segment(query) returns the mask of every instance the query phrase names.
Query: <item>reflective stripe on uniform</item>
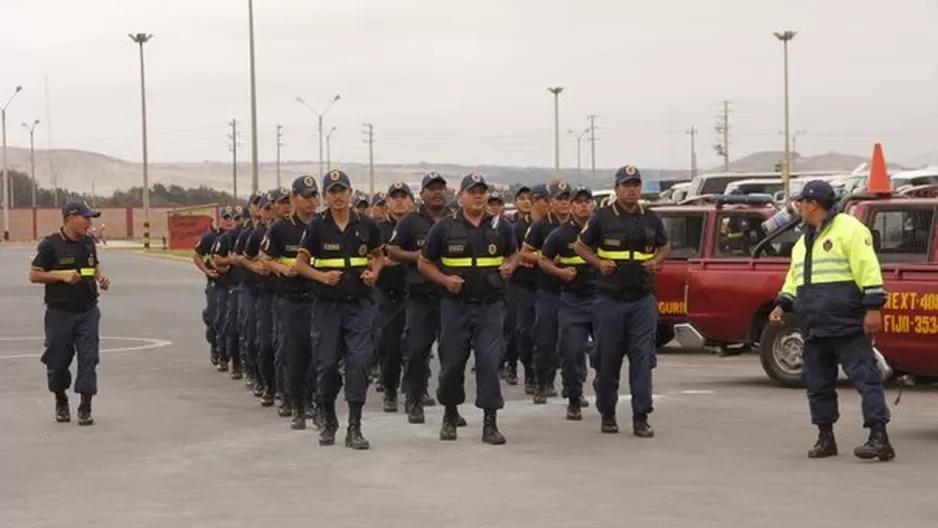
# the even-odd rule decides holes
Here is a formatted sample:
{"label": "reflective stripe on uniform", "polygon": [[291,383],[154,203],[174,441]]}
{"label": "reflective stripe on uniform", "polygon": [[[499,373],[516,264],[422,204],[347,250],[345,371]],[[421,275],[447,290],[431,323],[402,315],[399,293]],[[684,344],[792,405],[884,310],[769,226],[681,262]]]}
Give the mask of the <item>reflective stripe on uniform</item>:
{"label": "reflective stripe on uniform", "polygon": [[585,264],[585,260],[581,257],[577,256],[567,257],[562,257],[558,256],[556,259],[556,262],[567,265],[580,265]]}
{"label": "reflective stripe on uniform", "polygon": [[316,259],[313,264],[314,267],[321,268],[334,268],[357,267],[363,267],[367,265],[368,261],[366,257],[352,257],[347,259],[343,258]]}
{"label": "reflective stripe on uniform", "polygon": [[280,263],[287,266],[294,266],[296,262],[296,258],[292,258],[282,257],[279,260]]}
{"label": "reflective stripe on uniform", "polygon": [[654,253],[648,253],[636,251],[610,251],[599,248],[596,255],[600,258],[617,261],[625,261],[629,260],[644,261],[652,259],[655,255]]}
{"label": "reflective stripe on uniform", "polygon": [[448,267],[497,267],[503,264],[504,260],[504,257],[486,257],[474,258],[470,257],[460,258],[453,258],[443,257],[441,260],[442,265]]}
{"label": "reflective stripe on uniform", "polygon": [[61,274],[70,274],[74,272],[78,272],[80,276],[87,277],[93,277],[96,272],[96,268],[82,268],[78,270],[52,270],[48,273]]}

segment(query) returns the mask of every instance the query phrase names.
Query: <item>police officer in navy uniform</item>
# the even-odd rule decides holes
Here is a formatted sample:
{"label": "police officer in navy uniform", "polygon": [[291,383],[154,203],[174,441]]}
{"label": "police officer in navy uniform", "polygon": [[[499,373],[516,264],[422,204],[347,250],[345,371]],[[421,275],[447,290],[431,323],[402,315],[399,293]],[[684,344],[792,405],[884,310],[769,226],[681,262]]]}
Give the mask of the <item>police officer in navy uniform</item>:
{"label": "police officer in navy uniform", "polygon": [[[535,303],[534,346],[533,362],[537,385],[533,399],[535,404],[546,404],[548,396],[555,396],[554,382],[559,361],[557,345],[558,326],[557,315],[562,284],[560,279],[537,269],[535,273],[537,286]],[[527,262],[538,262],[544,242],[550,233],[569,219],[570,203],[570,188],[566,182],[561,180],[546,185],[550,210],[546,216],[534,222],[526,235],[521,256]]]}
{"label": "police officer in navy uniform", "polygon": [[315,281],[316,303],[313,309],[313,355],[317,358],[324,424],[319,439],[320,445],[333,445],[339,425],[335,408],[335,401],[342,385],[339,363],[344,360],[345,378],[345,396],[350,408],[345,446],[355,449],[369,449],[369,443],[363,436],[361,430],[362,410],[366,400],[368,381],[368,363],[373,351],[371,289],[377,281],[385,264],[380,231],[374,221],[350,209],[352,187],[348,175],[334,168],[324,176],[322,187],[329,209],[310,222],[304,234],[297,258],[296,267],[299,274]]}
{"label": "police officer in navy uniform", "polygon": [[784,312],[795,312],[804,336],[804,376],[812,423],[819,428],[818,441],[808,453],[809,458],[823,458],[839,454],[832,427],[839,419],[836,386],[840,364],[860,395],[864,427],[870,429],[868,440],[853,451],[859,459],[889,461],[896,456],[885,429],[891,415],[885,401],[882,374],[875,358],[871,337],[882,330],[881,310],[886,301],[881,270],[869,229],[855,217],[835,211],[837,196],[831,184],[821,179],[807,182],[800,194],[795,196],[805,228],[804,233],[793,248],[790,269],[769,320],[774,324],[782,324]]}
{"label": "police officer in navy uniform", "polygon": [[[377,344],[381,375],[380,381],[384,388],[384,396],[383,407],[385,412],[393,413],[398,411],[398,390],[402,372],[403,343],[406,319],[405,306],[407,266],[388,258],[377,284],[377,290],[380,303],[377,320]],[[409,186],[403,181],[396,181],[389,188],[382,203],[387,206],[385,219],[378,222],[384,244],[389,243],[400,219],[407,215],[413,201],[413,195]],[[372,216],[376,216],[373,208]]]}
{"label": "police officer in navy uniform", "polygon": [[[534,348],[533,331],[535,320],[535,301],[537,285],[536,265],[533,261],[527,261],[522,258],[509,283],[514,294],[513,303],[516,311],[515,342],[518,358],[524,370],[524,380],[525,394],[534,395],[537,385],[533,361],[533,352]],[[544,217],[549,210],[546,185],[539,184],[529,188],[522,187],[516,194],[515,201],[522,204],[519,208],[519,215],[513,224],[513,233],[518,248],[523,247],[524,240],[533,223]]]}
{"label": "police officer in navy uniform", "polygon": [[219,304],[219,312],[221,324],[218,334],[223,343],[219,351],[219,359],[218,370],[222,372],[228,371],[230,361],[231,367],[231,378],[238,380],[243,378],[240,350],[238,319],[242,275],[238,266],[233,266],[232,257],[236,242],[243,229],[245,217],[247,213],[242,206],[235,206],[228,212],[233,222],[232,228],[217,238],[212,260],[214,266],[225,279],[226,292],[223,304]]}
{"label": "police officer in navy uniform", "polygon": [[36,255],[32,261],[29,276],[30,283],[45,285],[45,349],[41,361],[46,365],[48,389],[55,394],[55,418],[57,422],[69,422],[71,418],[67,394],[72,380],[70,368],[73,359],[77,353],[78,363],[74,391],[80,395],[78,414],[78,425],[93,425],[91,400],[98,391],[96,368],[99,361],[99,334],[100,312],[98,306],[98,288],[107,291],[111,282],[100,270],[94,240],[88,236],[92,218],[99,218],[100,212],[90,209],[85,202],[68,202],[63,209],[63,226],[58,232],[47,236],[39,243]]}
{"label": "police officer in navy uniform", "polygon": [[194,250],[193,263],[206,278],[205,294],[206,298],[206,306],[202,312],[202,318],[206,328],[206,339],[210,346],[210,360],[213,366],[218,366],[218,349],[215,322],[217,311],[217,293],[216,283],[218,274],[211,262],[211,252],[217,237],[228,228],[229,220],[223,219],[217,229],[213,226],[201,236]]}
{"label": "police officer in navy uniform", "polygon": [[[320,201],[319,189],[314,177],[306,175],[293,180],[291,198],[292,214],[272,224],[263,243],[266,265],[277,274],[277,294],[280,304],[276,314],[282,335],[272,364],[262,360],[262,371],[266,381],[273,378],[275,386],[286,394],[279,414],[288,416],[292,413],[291,429],[296,430],[306,429],[306,418],[311,415],[318,422],[318,416],[311,407],[318,405],[316,364],[312,342],[312,309],[315,298],[311,279],[298,275],[295,266],[302,239],[308,225],[316,216]],[[276,371],[279,366],[284,372],[279,375]]]}
{"label": "police officer in navy uniform", "polygon": [[653,367],[657,321],[657,305],[654,295],[655,271],[669,254],[669,242],[663,223],[657,214],[641,205],[641,175],[636,167],[627,164],[615,173],[615,201],[599,209],[592,217],[580,235],[575,248],[576,253],[598,271],[596,286],[597,299],[594,303],[595,325],[595,345],[599,369],[595,385],[598,409],[601,414],[601,430],[605,433],[618,433],[616,413],[620,372],[624,355],[629,358],[629,379],[634,436],[649,438],[655,434],[648,422],[648,415],[653,411],[651,371]]}
{"label": "police officer in navy uniform", "polygon": [[418,264],[419,271],[442,287],[440,352],[442,363],[437,398],[445,407],[440,440],[455,440],[457,436],[458,408],[466,399],[464,382],[466,366],[471,350],[475,352],[476,382],[476,406],[484,411],[482,441],[495,445],[505,444],[505,438],[498,429],[496,418],[498,410],[504,407],[498,370],[504,352],[505,344],[502,331],[505,314],[504,295],[506,282],[517,265],[517,250],[510,225],[499,217],[488,215],[485,210],[488,184],[480,174],[470,174],[463,178],[460,188],[461,207],[459,211],[440,220],[430,230]]}
{"label": "police officer in navy uniform", "polygon": [[238,303],[238,342],[242,366],[246,379],[246,388],[254,390],[257,377],[256,368],[256,360],[257,350],[255,300],[257,295],[260,278],[256,272],[248,265],[245,251],[249,242],[261,221],[261,199],[266,198],[265,205],[270,205],[266,201],[274,198],[266,193],[254,193],[245,205],[248,216],[232,250],[232,263],[237,267],[241,280]]}
{"label": "police officer in navy uniform", "polygon": [[544,243],[539,264],[542,270],[562,281],[562,290],[558,306],[558,345],[563,361],[562,376],[568,402],[566,418],[577,422],[582,419],[581,408],[589,405],[583,396],[582,386],[586,376],[586,358],[590,349],[589,341],[593,334],[593,310],[595,271],[584,259],[576,254],[574,248],[579,234],[586,225],[592,213],[593,196],[589,188],[579,187],[572,192],[570,217],[550,234]]}
{"label": "police officer in navy uniform", "polygon": [[[529,273],[529,283],[533,286],[533,269],[519,266],[510,279],[506,289],[506,303],[507,311],[505,323],[506,339],[506,350],[502,364],[503,377],[508,385],[518,385],[518,373],[517,369],[519,360],[517,334],[518,320],[518,283],[525,273]],[[508,219],[512,224],[513,232],[518,224],[528,222],[522,226],[524,230],[520,235],[516,235],[516,243],[520,246],[523,242],[524,233],[530,225],[530,213],[531,209],[530,190],[527,186],[521,186],[515,194],[514,202],[517,211],[514,217]]]}
{"label": "police officer in navy uniform", "polygon": [[424,406],[430,372],[429,362],[432,345],[437,339],[440,326],[440,288],[416,269],[419,257],[431,227],[445,215],[446,205],[446,179],[437,172],[430,172],[423,177],[421,184],[421,199],[423,203],[416,212],[408,215],[399,221],[388,244],[387,250],[390,258],[407,266],[405,281],[407,292],[405,311],[406,333],[404,348],[404,364],[403,387],[406,395],[405,410],[408,414],[408,423],[421,424],[425,422]]}
{"label": "police officer in navy uniform", "polygon": [[235,225],[235,206],[225,206],[220,209],[219,214],[221,221],[221,228],[213,243],[208,257],[208,261],[216,272],[214,293],[215,299],[215,314],[213,320],[213,328],[215,335],[215,351],[217,355],[213,363],[219,372],[228,371],[228,360],[223,361],[222,358],[228,358],[226,337],[227,307],[232,280],[227,268],[220,267],[221,259],[218,255],[222,240]]}

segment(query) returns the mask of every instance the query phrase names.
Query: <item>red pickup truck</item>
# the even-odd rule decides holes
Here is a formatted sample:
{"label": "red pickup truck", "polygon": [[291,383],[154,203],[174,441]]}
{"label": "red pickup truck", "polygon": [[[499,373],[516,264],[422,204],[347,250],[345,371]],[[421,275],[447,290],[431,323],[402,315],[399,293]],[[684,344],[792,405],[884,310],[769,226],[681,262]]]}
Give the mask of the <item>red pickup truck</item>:
{"label": "red pickup truck", "polygon": [[686,323],[687,319],[685,297],[689,260],[694,259],[706,259],[715,258],[732,261],[749,259],[752,250],[766,235],[762,227],[763,222],[778,212],[771,197],[758,195],[740,196],[720,196],[708,195],[677,205],[649,205],[662,219],[670,238],[671,254],[656,274],[656,297],[658,302],[659,324],[656,341],[661,347],[675,337],[675,325]]}
{"label": "red pickup truck", "polygon": [[[758,350],[764,370],[771,379],[784,386],[802,386],[802,338],[794,316],[788,316],[783,326],[768,325],[767,318],[789,267],[789,259],[784,257],[765,257],[765,249],[776,255],[788,255],[801,233],[792,225],[768,237],[750,259],[703,258],[689,260],[686,299],[688,309],[687,323],[678,327],[678,339],[684,343],[742,343]],[[884,307],[884,332],[874,340],[877,350],[894,372],[925,377],[938,377],[938,220],[938,198],[877,198],[870,196],[847,201],[844,211],[862,220],[872,231],[874,245],[880,260],[889,301]]]}

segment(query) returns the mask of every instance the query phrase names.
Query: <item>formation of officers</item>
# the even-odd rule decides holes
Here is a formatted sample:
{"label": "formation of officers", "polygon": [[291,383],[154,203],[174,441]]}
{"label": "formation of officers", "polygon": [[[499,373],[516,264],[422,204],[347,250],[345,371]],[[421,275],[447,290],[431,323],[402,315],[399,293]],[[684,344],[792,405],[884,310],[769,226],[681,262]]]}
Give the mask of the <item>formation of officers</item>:
{"label": "formation of officers", "polygon": [[[319,430],[320,445],[333,445],[340,425],[335,406],[341,391],[349,407],[344,445],[356,449],[370,448],[362,430],[362,411],[371,382],[383,393],[383,411],[397,413],[400,393],[409,424],[425,423],[424,407],[438,403],[445,407],[439,439],[456,441],[458,428],[468,424],[459,411],[466,399],[465,378],[469,354],[474,352],[475,406],[483,411],[482,441],[499,446],[506,441],[497,424],[497,414],[504,406],[501,384],[518,385],[520,361],[525,390],[538,405],[558,395],[555,378],[559,369],[567,420],[581,420],[588,363],[597,373],[594,384],[603,433],[618,433],[616,409],[622,360],[628,356],[633,433],[641,438],[654,436],[647,418],[652,411],[651,372],[655,365],[654,268],[668,255],[668,239],[659,216],[640,205],[641,176],[634,166],[623,167],[615,175],[617,201],[594,212],[592,192],[560,181],[519,189],[513,199],[518,211],[513,219],[504,215],[504,198],[477,173],[463,177],[455,204],[447,204],[447,181],[435,171],[422,178],[419,201],[405,182],[396,182],[370,199],[354,193],[347,174],[331,169],[320,182],[309,176],[297,178],[290,187],[255,195],[245,205],[224,208],[218,228],[205,234],[195,249],[194,264],[207,276],[205,320],[212,364],[235,379],[243,379],[264,407],[278,406],[278,415],[291,418],[291,428],[302,431],[310,419]],[[428,394],[433,342],[438,343],[439,369],[436,400]]]}

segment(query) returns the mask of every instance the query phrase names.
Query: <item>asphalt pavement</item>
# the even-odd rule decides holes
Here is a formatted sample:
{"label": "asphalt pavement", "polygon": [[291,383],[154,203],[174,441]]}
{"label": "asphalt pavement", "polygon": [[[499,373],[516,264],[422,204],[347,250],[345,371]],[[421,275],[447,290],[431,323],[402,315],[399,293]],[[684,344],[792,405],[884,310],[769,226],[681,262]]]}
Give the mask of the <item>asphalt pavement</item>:
{"label": "asphalt pavement", "polygon": [[373,448],[360,453],[340,446],[318,447],[314,428],[298,433],[234,381],[210,367],[200,314],[204,301],[202,280],[190,264],[122,251],[101,251],[101,260],[114,285],[102,297],[100,388],[93,427],[53,423],[53,396],[46,391],[44,369],[39,361],[42,345],[42,287],[27,284],[30,247],[9,246],[0,250],[0,527],[310,527],[549,527],[586,526],[739,527],[936,526],[935,479],[938,470],[938,391],[925,389],[907,390],[889,428],[899,457],[889,464],[859,462],[850,453],[864,438],[856,393],[848,386],[841,388],[842,419],[837,429],[841,456],[815,462],[804,457],[815,438],[803,391],[777,388],[768,383],[754,355],[720,358],[694,351],[670,350],[660,355],[655,375],[656,410],[650,420],[658,435],[650,440],[630,436],[628,398],[620,400],[620,435],[601,435],[595,409],[585,409],[583,422],[566,422],[561,398],[536,407],[519,387],[504,387],[507,404],[499,419],[507,446],[481,444],[481,412],[467,404],[461,409],[469,424],[453,444],[438,441],[441,407],[428,408],[427,425],[408,425],[403,411],[393,416],[380,411],[380,396],[372,392],[362,427]]}

